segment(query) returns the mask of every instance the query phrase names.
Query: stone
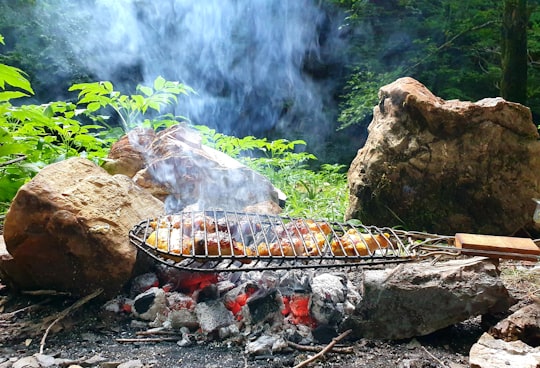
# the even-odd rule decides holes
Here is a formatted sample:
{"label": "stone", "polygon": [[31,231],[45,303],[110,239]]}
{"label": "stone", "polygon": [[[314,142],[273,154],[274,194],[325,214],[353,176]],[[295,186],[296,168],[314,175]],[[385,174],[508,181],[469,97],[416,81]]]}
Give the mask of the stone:
{"label": "stone", "polygon": [[521,308],[495,325],[490,330],[490,334],[496,338],[506,341],[511,341],[520,340],[529,345],[534,346],[540,346],[540,302],[538,301]]}
{"label": "stone", "polygon": [[491,313],[506,311],[514,302],[500,279],[495,264],[482,257],[453,260],[436,264],[424,263],[404,264],[391,269],[373,270],[365,270],[361,287],[362,300],[357,304],[353,315],[344,320],[340,326],[340,330],[353,329],[353,337],[362,338],[403,339],[426,335],[441,329],[466,320],[471,317]]}
{"label": "stone", "polygon": [[198,133],[186,125],[178,124],[157,133],[141,129],[133,131],[113,145],[106,167],[111,173],[129,173],[135,182],[161,200],[165,201],[167,212],[178,212],[182,210],[220,209],[241,211],[246,207],[252,210],[274,213],[280,213],[280,197],[284,198],[282,193],[271,184],[269,180],[227,155],[203,144]]}
{"label": "stone", "polygon": [[207,334],[215,332],[220,328],[228,326],[234,323],[234,318],[232,313],[225,308],[224,304],[220,301],[208,301],[206,302],[198,303],[195,307],[195,313],[199,322],[200,327],[203,333]]}
{"label": "stone", "polygon": [[167,309],[167,300],[165,291],[162,289],[157,287],[153,287],[136,296],[133,302],[132,311],[134,316],[143,320],[154,321],[158,315],[163,315]]}
{"label": "stone", "polygon": [[107,158],[102,167],[112,175],[117,174],[123,174],[132,178],[141,170],[145,167],[145,162],[144,149],[149,146],[156,136],[154,129],[144,128],[136,128],[125,135],[112,145]]}
{"label": "stone", "polygon": [[522,228],[535,226],[532,222],[535,204],[531,199],[540,196],[540,182],[537,177],[540,170],[540,143],[537,128],[527,107],[498,98],[489,98],[474,102],[442,99],[434,95],[421,83],[411,78],[401,78],[379,90],[379,104],[374,109],[373,119],[368,128],[369,134],[364,146],[359,150],[348,171],[350,200],[345,219],[356,218],[367,224],[382,226],[404,225],[408,228],[446,234],[458,232],[482,233],[496,235],[510,235]]}
{"label": "stone", "polygon": [[469,355],[469,363],[471,368],[505,368],[509,367],[532,368],[536,368],[540,366],[540,347],[534,348],[520,341],[505,342],[504,340],[496,339],[488,333],[484,333],[477,342],[471,348]]}
{"label": "stone", "polygon": [[312,292],[310,307],[310,312],[318,323],[328,325],[337,325],[345,318],[346,312],[346,303],[351,302],[356,304],[360,298],[359,294],[355,291],[351,283],[347,281],[345,277],[328,273],[323,273],[314,277],[311,284]]}
{"label": "stone", "polygon": [[40,365],[40,367],[50,367],[55,365],[56,364],[55,359],[53,356],[44,354],[37,353],[33,355],[39,363]]}
{"label": "stone", "polygon": [[287,343],[282,337],[274,335],[262,335],[255,340],[247,343],[245,349],[245,353],[249,355],[272,355],[272,354],[283,350],[287,348]]}
{"label": "stone", "polygon": [[18,290],[53,290],[70,293],[75,296],[84,296],[100,288],[104,290],[101,296],[107,298],[113,297],[132,278],[138,249],[129,242],[129,232],[136,223],[163,213],[163,203],[156,199],[133,183],[127,176],[121,175],[112,176],[89,160],[81,158],[72,158],[46,167],[29,182],[21,187],[13,200],[5,219],[4,236],[7,250],[13,259],[0,259],[0,271],[2,279]]}
{"label": "stone", "polygon": [[13,363],[12,368],[39,368],[41,367],[39,362],[37,358],[33,356],[27,356],[21,358],[15,362]]}
{"label": "stone", "polygon": [[122,363],[118,365],[118,368],[143,368],[144,366],[144,365],[141,360],[137,359],[135,360],[130,360]]}

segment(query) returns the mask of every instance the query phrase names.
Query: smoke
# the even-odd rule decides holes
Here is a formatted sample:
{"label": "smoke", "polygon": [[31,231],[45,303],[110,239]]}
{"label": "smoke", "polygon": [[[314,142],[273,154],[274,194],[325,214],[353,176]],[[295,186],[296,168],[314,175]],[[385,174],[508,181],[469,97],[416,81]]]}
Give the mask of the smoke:
{"label": "smoke", "polygon": [[193,88],[198,94],[180,100],[173,113],[187,117],[191,122],[210,126],[225,134],[262,136],[269,132],[288,131],[292,136],[309,131],[314,145],[335,129],[335,102],[332,95],[335,84],[325,73],[325,67],[342,57],[345,44],[337,33],[339,19],[334,19],[314,0],[115,0],[78,1],[58,0],[36,10],[39,17],[47,13],[46,7],[53,6],[66,9],[65,16],[74,26],[64,27],[62,20],[50,28],[68,46],[68,50],[56,50],[60,53],[74,55],[98,79],[111,81],[117,86],[127,88],[139,83],[150,85],[159,74],[166,79],[179,81]]}

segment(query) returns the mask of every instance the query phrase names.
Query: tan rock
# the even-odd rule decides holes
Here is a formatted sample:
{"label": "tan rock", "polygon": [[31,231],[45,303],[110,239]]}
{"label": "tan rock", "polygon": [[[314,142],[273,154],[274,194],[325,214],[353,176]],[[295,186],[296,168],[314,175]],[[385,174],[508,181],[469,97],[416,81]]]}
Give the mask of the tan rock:
{"label": "tan rock", "polygon": [[114,295],[130,279],[136,259],[137,250],[129,241],[129,231],[137,222],[163,213],[163,204],[133,183],[127,176],[121,175],[112,176],[90,161],[80,158],[73,158],[46,167],[33,179],[18,191],[6,216],[4,227],[4,236],[7,249],[13,259],[0,261],[0,270],[4,278],[14,287],[25,290],[50,289],[69,292],[79,296],[88,294],[98,288],[104,288],[106,296]]}
{"label": "tan rock", "polygon": [[[227,155],[203,144],[198,133],[184,125],[178,124],[153,135],[145,130],[134,130],[113,145],[106,168],[112,173],[128,173],[138,185],[166,203],[166,211],[171,212],[178,212],[187,208],[196,209],[210,209],[241,210],[248,206],[266,202],[266,204],[259,206],[259,210],[263,208],[274,211],[279,207],[280,193],[266,178]],[[274,206],[268,206],[268,202],[274,202]]]}
{"label": "tan rock", "polygon": [[540,303],[536,302],[521,308],[506,318],[499,322],[490,330],[490,334],[499,339],[507,341],[513,341],[520,340],[532,346],[536,346],[540,344]]}
{"label": "tan rock", "polygon": [[540,366],[540,347],[534,348],[520,341],[507,342],[503,340],[496,339],[488,333],[484,333],[481,337],[478,342],[473,345],[469,354],[469,362],[471,368],[504,368],[509,367],[532,368],[536,368]]}
{"label": "tan rock", "polygon": [[498,98],[485,99],[477,102],[446,101],[434,95],[422,84],[412,78],[402,78],[380,89],[380,103],[375,108],[366,143],[359,151],[348,172],[350,203],[345,218],[357,218],[368,224],[383,226],[404,225],[408,228],[450,234],[457,232],[475,232],[498,235],[509,235],[521,228],[531,225],[535,204],[531,199],[540,195],[540,144],[536,127],[527,107]]}

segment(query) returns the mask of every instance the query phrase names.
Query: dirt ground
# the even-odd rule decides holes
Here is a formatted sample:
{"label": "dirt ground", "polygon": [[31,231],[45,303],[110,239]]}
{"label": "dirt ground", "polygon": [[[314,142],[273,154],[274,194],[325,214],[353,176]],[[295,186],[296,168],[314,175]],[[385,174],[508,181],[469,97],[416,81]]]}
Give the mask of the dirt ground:
{"label": "dirt ground", "polygon": [[[0,278],[0,368],[9,367],[17,360],[40,352],[48,356],[64,359],[64,363],[53,366],[73,366],[113,368],[123,363],[121,367],[184,367],[188,368],[251,367],[292,367],[302,363],[315,354],[293,348],[279,354],[255,357],[244,353],[245,342],[235,343],[229,341],[217,342],[198,341],[187,347],[179,347],[174,336],[156,337],[164,341],[150,342],[119,342],[120,339],[141,338],[137,333],[147,327],[133,325],[133,320],[128,314],[108,312],[102,308],[103,303],[89,301],[65,314],[77,301],[60,295],[24,295],[16,294],[4,285]],[[479,316],[423,337],[397,341],[370,340],[342,341],[335,346],[349,348],[353,352],[347,354],[330,352],[306,366],[319,367],[385,368],[389,367],[410,368],[467,368],[469,350],[482,334],[504,316]],[[500,266],[502,279],[510,293],[518,301],[508,313],[540,299],[540,266],[532,263],[517,261],[503,261]],[[0,221],[0,235],[2,230]]]}
{"label": "dirt ground", "polygon": [[[0,367],[19,358],[37,353],[42,349],[43,354],[68,360],[62,365],[76,364],[83,366],[115,367],[133,360],[140,360],[139,366],[148,367],[291,367],[304,361],[314,354],[292,348],[286,352],[269,356],[249,356],[244,353],[244,343],[218,342],[196,342],[190,346],[182,347],[177,344],[175,337],[157,337],[165,340],[156,342],[121,342],[117,340],[140,337],[136,332],[144,328],[133,325],[131,317],[124,313],[105,312],[101,303],[88,302],[64,316],[62,312],[77,301],[62,296],[48,295],[16,295],[0,283]],[[429,368],[442,367],[453,368],[468,367],[468,352],[483,332],[497,320],[476,317],[427,336],[399,341],[389,341],[373,340],[343,341],[341,345],[352,348],[352,354],[327,353],[322,359],[310,364],[309,367],[374,367]],[[532,302],[538,295],[540,288],[540,271],[532,264],[508,261],[501,264],[502,278],[510,292],[519,302],[513,309]]]}

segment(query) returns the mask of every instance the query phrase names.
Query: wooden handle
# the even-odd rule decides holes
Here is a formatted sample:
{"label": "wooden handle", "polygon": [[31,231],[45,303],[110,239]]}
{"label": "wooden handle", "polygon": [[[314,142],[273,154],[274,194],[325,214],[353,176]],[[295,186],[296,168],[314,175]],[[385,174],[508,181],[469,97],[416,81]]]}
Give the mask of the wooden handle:
{"label": "wooden handle", "polygon": [[465,254],[484,256],[494,258],[517,259],[522,260],[537,261],[540,256],[540,248],[529,238],[522,238],[474,234],[460,233],[455,234],[455,246],[464,250]]}

